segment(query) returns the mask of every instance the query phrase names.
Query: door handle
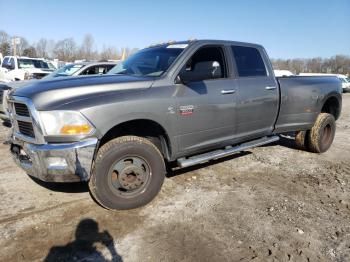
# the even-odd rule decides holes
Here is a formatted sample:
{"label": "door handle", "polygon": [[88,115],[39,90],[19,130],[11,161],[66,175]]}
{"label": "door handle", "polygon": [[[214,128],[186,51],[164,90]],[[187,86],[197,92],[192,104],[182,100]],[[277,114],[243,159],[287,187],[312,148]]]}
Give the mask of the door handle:
{"label": "door handle", "polygon": [[221,90],[221,94],[232,94],[236,92],[236,90],[232,89],[227,89],[225,90]]}
{"label": "door handle", "polygon": [[265,89],[268,90],[272,90],[276,89],[276,86],[266,86]]}

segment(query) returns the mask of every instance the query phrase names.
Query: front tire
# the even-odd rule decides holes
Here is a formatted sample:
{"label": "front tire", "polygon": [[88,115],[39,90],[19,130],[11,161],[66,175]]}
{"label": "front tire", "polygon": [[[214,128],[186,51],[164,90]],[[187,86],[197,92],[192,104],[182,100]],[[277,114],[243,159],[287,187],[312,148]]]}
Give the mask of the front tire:
{"label": "front tire", "polygon": [[330,147],[331,146],[334,139],[336,129],[336,125],[334,116],[330,114],[326,113],[322,113],[317,117],[316,121],[309,134],[309,149],[311,152],[318,153],[322,153],[327,151]]}
{"label": "front tire", "polygon": [[134,136],[123,136],[112,140],[103,145],[99,150],[94,164],[89,184],[90,191],[96,201],[104,207],[108,209],[116,210],[131,209],[142,206],[150,202],[158,193],[163,183],[166,171],[163,156],[156,146],[146,138]]}

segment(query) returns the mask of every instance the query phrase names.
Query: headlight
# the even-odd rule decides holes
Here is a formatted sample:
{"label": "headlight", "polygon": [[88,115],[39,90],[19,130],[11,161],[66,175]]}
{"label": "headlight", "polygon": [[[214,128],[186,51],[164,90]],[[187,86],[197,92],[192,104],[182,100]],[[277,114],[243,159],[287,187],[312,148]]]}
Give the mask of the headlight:
{"label": "headlight", "polygon": [[89,122],[83,115],[78,112],[72,111],[43,111],[39,112],[42,124],[44,129],[45,135],[53,136],[70,135],[87,135],[92,133],[94,129],[92,125]]}

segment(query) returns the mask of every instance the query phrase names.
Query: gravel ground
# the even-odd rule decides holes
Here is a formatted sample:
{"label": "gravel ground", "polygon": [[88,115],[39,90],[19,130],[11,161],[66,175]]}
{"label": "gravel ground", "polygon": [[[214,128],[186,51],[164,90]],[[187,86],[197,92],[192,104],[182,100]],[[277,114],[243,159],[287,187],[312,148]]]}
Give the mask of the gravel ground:
{"label": "gravel ground", "polygon": [[[170,173],[158,197],[148,206],[131,211],[113,212],[103,209],[92,200],[85,184],[45,184],[31,179],[20,169],[15,166],[8,152],[8,146],[0,144],[0,256],[2,261],[40,261],[44,260],[109,261],[303,261],[350,261],[350,94],[344,94],[342,115],[337,124],[336,138],[330,150],[324,154],[318,155],[296,150],[291,140],[286,138],[275,144],[257,148],[217,161]],[[0,136],[3,141],[8,128],[0,127]]]}

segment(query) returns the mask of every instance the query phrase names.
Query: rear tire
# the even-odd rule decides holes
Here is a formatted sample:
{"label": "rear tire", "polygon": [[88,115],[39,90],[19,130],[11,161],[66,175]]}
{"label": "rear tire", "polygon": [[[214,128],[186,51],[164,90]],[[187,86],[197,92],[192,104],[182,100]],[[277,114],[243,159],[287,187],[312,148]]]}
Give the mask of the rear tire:
{"label": "rear tire", "polygon": [[309,149],[311,152],[318,153],[322,153],[327,151],[330,147],[334,139],[336,129],[336,125],[334,116],[330,114],[326,113],[322,113],[317,117],[316,121],[309,134]]}
{"label": "rear tire", "polygon": [[94,164],[89,184],[90,191],[95,200],[105,208],[115,210],[119,210],[136,208],[144,205],[150,202],[158,193],[163,183],[166,171],[163,157],[158,148],[146,138],[134,136],[124,136],[112,140],[103,145],[99,150]]}
{"label": "rear tire", "polygon": [[296,131],[295,140],[296,148],[300,150],[304,150],[307,151],[308,149],[308,143],[307,138],[308,140],[309,131],[298,131],[297,133]]}

